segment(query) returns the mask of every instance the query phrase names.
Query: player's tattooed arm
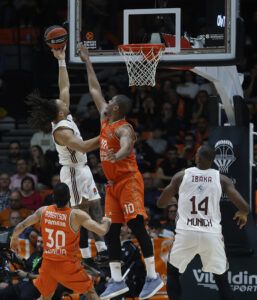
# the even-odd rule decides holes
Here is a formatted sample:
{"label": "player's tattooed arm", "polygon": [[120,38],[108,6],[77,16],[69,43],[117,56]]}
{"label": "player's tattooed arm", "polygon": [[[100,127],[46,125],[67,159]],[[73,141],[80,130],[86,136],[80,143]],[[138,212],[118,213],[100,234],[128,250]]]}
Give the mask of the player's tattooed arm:
{"label": "player's tattooed arm", "polygon": [[172,204],[176,204],[176,202],[174,199],[175,195],[178,194],[179,188],[180,185],[183,179],[184,174],[184,170],[177,173],[173,176],[169,185],[165,187],[162,193],[157,201],[157,206],[161,208],[164,208]]}
{"label": "player's tattooed arm", "polygon": [[19,235],[23,232],[23,230],[30,226],[40,222],[42,211],[44,208],[45,207],[41,207],[35,212],[17,225],[14,230],[12,234],[10,245],[10,248],[15,251],[17,251],[18,247],[18,239]]}
{"label": "player's tattooed arm", "polygon": [[126,125],[119,128],[115,132],[120,142],[120,150],[115,153],[114,154],[113,149],[109,149],[108,152],[108,160],[114,163],[115,162],[123,159],[130,155],[133,150],[134,144],[136,139],[135,134],[133,130],[129,125]]}

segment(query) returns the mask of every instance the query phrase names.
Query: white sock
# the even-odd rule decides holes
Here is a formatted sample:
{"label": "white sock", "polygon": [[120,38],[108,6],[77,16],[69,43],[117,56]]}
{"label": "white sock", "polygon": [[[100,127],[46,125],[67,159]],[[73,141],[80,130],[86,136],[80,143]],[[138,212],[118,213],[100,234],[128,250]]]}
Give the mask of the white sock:
{"label": "white sock", "polygon": [[98,253],[102,251],[108,250],[107,249],[107,247],[104,241],[95,241],[95,245]]}
{"label": "white sock", "polygon": [[147,277],[152,278],[157,278],[157,274],[155,270],[155,260],[153,255],[152,257],[144,258],[145,265],[146,267]]}
{"label": "white sock", "polygon": [[121,264],[120,262],[110,262],[109,264],[111,272],[111,278],[115,281],[122,281]]}
{"label": "white sock", "polygon": [[81,254],[83,259],[84,258],[91,258],[92,256],[91,251],[89,247],[85,248],[80,248]]}

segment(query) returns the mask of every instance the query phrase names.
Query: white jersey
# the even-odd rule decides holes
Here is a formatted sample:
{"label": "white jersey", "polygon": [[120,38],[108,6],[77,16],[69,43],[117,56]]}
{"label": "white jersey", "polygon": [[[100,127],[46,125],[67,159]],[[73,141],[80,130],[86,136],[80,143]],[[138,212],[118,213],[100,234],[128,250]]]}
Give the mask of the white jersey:
{"label": "white jersey", "polygon": [[[64,166],[73,166],[85,164],[87,161],[87,157],[86,153],[84,153],[70,149],[66,146],[62,146],[56,143],[56,142],[53,135],[53,139],[55,143],[56,149],[58,153],[59,159],[59,163]],[[67,128],[71,129],[76,137],[82,140],[82,138],[79,130],[71,115],[69,114],[65,120],[62,120],[57,123],[52,123],[52,136],[57,128]]]}
{"label": "white jersey", "polygon": [[220,182],[220,176],[219,171],[212,169],[203,170],[193,167],[185,170],[182,182],[179,189],[178,212],[178,221],[176,227],[177,230],[181,229],[214,233],[221,233],[221,225],[220,201],[222,190]]}

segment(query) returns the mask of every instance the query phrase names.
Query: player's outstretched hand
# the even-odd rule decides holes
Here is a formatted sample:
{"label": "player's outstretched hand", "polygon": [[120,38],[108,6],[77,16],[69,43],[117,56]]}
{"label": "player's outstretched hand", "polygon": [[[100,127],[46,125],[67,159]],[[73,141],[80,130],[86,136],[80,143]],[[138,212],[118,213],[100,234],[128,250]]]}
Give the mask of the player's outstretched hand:
{"label": "player's outstretched hand", "polygon": [[240,211],[237,211],[234,216],[233,219],[234,220],[236,220],[237,224],[241,230],[246,224],[247,222],[247,219],[248,213]]}
{"label": "player's outstretched hand", "polygon": [[52,52],[55,58],[57,58],[59,60],[65,60],[65,54],[66,46],[62,49],[51,49]]}
{"label": "player's outstretched hand", "polygon": [[85,62],[89,59],[89,54],[88,49],[85,44],[84,45],[81,41],[80,43],[78,43],[77,47],[77,51],[82,61]]}

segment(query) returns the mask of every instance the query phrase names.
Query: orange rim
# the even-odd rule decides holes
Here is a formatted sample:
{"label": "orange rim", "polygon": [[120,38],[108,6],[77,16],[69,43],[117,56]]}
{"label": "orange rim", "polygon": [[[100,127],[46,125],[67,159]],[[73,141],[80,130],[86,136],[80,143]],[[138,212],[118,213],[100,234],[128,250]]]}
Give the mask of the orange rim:
{"label": "orange rim", "polygon": [[120,45],[119,44],[118,49],[120,49],[127,52],[137,52],[141,50],[144,52],[145,51],[149,51],[151,49],[155,50],[154,51],[154,52],[158,52],[158,51],[166,49],[164,44],[126,44],[124,45]]}

